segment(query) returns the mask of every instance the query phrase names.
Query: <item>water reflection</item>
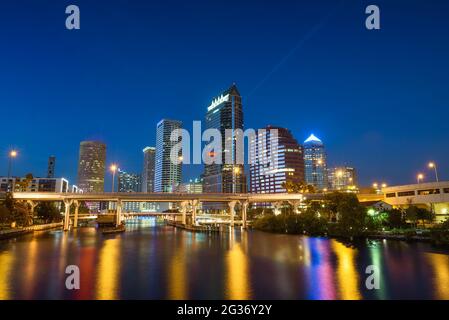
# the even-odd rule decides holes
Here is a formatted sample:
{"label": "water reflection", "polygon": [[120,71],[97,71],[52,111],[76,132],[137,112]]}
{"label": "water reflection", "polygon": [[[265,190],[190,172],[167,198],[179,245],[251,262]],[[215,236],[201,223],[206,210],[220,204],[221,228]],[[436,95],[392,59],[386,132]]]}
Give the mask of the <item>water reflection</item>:
{"label": "water reflection", "polygon": [[349,300],[356,300],[361,299],[361,295],[358,288],[360,281],[358,272],[363,270],[356,270],[356,263],[355,259],[357,251],[352,248],[348,247],[341,243],[331,239],[333,248],[338,259],[337,273],[339,288],[340,299]]}
{"label": "water reflection", "polygon": [[11,273],[13,269],[14,261],[14,252],[12,251],[0,252],[0,300],[12,299],[11,291],[12,287],[11,281],[12,281]]}
{"label": "water reflection", "polygon": [[97,275],[96,293],[96,298],[100,300],[111,299],[118,299],[119,297],[118,293],[119,287],[119,277],[120,265],[121,261],[119,253],[119,239],[108,239],[103,242],[103,246],[100,252],[99,265]]}
{"label": "water reflection", "polygon": [[[229,249],[226,255],[226,298],[233,300],[244,300],[251,299],[250,280],[248,261],[248,256],[246,251],[243,246],[244,246],[247,240],[245,240],[240,243],[235,241],[235,233],[231,230],[229,234]],[[242,235],[243,239],[247,239],[247,234],[245,231]]]}
{"label": "water reflection", "polygon": [[435,287],[435,299],[442,299],[446,300],[449,299],[449,256],[437,253],[430,253],[426,255],[430,261],[432,267],[434,271],[433,283]]}
{"label": "water reflection", "polygon": [[[335,240],[328,239],[274,234],[234,229],[218,234],[197,234],[167,226],[153,220],[130,225],[126,233],[112,236],[104,236],[93,228],[83,228],[67,233],[56,231],[25,236],[13,241],[0,241],[0,299],[246,299],[381,299],[432,298],[449,299],[449,251],[435,251],[430,245],[390,241],[380,241],[358,244],[354,247],[349,247]],[[81,289],[77,291],[65,290],[65,267],[70,264],[79,265],[81,274]],[[369,290],[365,289],[366,269],[367,265],[376,265],[380,272],[380,290]]]}

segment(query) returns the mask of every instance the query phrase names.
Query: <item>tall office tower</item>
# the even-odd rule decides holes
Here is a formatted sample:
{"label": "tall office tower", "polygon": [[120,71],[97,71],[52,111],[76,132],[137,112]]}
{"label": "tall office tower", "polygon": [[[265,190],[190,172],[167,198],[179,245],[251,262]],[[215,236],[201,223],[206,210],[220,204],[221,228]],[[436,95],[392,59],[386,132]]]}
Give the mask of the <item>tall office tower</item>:
{"label": "tall office tower", "polygon": [[340,167],[330,168],[328,174],[329,187],[331,190],[351,192],[358,192],[357,181],[357,177],[355,168],[351,167],[344,166]]}
{"label": "tall office tower", "polygon": [[144,161],[142,175],[142,192],[149,193],[154,192],[154,187],[155,165],[155,161],[156,149],[153,147],[146,147],[143,149],[144,157]]}
{"label": "tall office tower", "polygon": [[119,169],[118,172],[118,192],[141,192],[141,178],[140,174],[128,173]]}
{"label": "tall office tower", "polygon": [[[225,129],[239,130],[243,130],[244,125],[242,103],[242,99],[238,90],[234,83],[230,88],[213,99],[207,109],[206,118],[206,129],[218,129],[222,137],[221,164],[214,163],[205,165],[203,177],[204,193],[242,193],[246,192],[246,178],[243,164],[236,164],[236,134],[234,133],[230,143],[226,143]],[[226,154],[229,154],[230,163],[226,163]]]}
{"label": "tall office tower", "polygon": [[327,171],[326,156],[324,144],[323,145],[322,141],[312,134],[311,134],[309,138],[305,140],[303,145],[304,151],[305,177],[307,184],[312,185],[318,190],[322,190],[328,188]]}
{"label": "tall office tower", "polygon": [[[182,121],[163,119],[157,124],[156,149],[156,158],[155,169],[154,190],[156,192],[174,192],[181,181],[182,168],[182,164],[171,161],[170,154],[172,149],[178,142],[170,141],[170,137],[173,130],[182,128]],[[181,152],[178,154],[179,158],[182,154]]]}
{"label": "tall office tower", "polygon": [[[303,150],[291,133],[288,129],[279,127],[267,126],[265,129],[259,130],[251,141],[250,184],[250,193],[283,193],[287,191],[282,185],[287,182],[304,183],[304,165]],[[266,161],[271,158],[275,161]],[[273,130],[277,130],[275,134]]]}
{"label": "tall office tower", "polygon": [[94,192],[104,192],[105,165],[106,157],[106,146],[104,143],[96,141],[84,141],[80,143],[79,153],[78,172],[77,184],[85,193]]}
{"label": "tall office tower", "polygon": [[54,156],[50,156],[48,159],[47,176],[47,178],[54,178],[55,176],[55,169],[56,157]]}

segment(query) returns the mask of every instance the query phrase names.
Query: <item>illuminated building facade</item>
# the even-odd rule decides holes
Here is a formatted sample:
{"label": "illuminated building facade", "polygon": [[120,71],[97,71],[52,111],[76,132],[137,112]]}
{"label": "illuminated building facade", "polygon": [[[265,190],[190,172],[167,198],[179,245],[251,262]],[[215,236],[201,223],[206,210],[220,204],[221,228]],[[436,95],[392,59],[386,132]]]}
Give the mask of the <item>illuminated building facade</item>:
{"label": "illuminated building facade", "polygon": [[77,183],[78,187],[82,189],[84,193],[99,192],[104,192],[105,165],[106,157],[106,146],[104,143],[96,141],[84,141],[80,143],[78,167],[78,176]]}
{"label": "illuminated building facade", "polygon": [[[287,192],[283,185],[285,182],[304,183],[304,163],[303,150],[289,130],[285,128],[269,126],[262,130],[259,130],[254,138],[251,142],[250,181],[250,193],[282,193]],[[263,157],[271,157],[274,161],[274,166],[272,161],[268,162],[260,159]],[[275,129],[277,134],[273,134]]]}
{"label": "illuminated building facade", "polygon": [[[155,192],[174,192],[180,183],[181,182],[182,164],[173,162],[170,157],[171,150],[179,141],[171,141],[170,138],[172,131],[182,128],[182,121],[163,119],[157,124],[155,168],[154,189]],[[182,150],[180,150],[179,157],[182,155]]]}
{"label": "illuminated building facade", "polygon": [[326,154],[324,145],[321,140],[312,134],[309,138],[305,140],[303,144],[304,153],[305,179],[307,184],[312,185],[318,190],[328,189],[328,180],[327,171]]}
{"label": "illuminated building facade", "polygon": [[142,192],[150,193],[155,191],[154,190],[155,165],[156,149],[157,148],[151,147],[147,147],[143,149],[144,157],[144,162],[142,174]]}
{"label": "illuminated building facade", "polygon": [[[216,129],[220,131],[222,139],[221,164],[217,163],[207,164],[205,166],[203,177],[204,193],[242,193],[246,192],[246,178],[243,164],[236,164],[236,134],[235,130],[239,129],[243,130],[244,124],[243,118],[242,99],[238,90],[234,83],[231,87],[212,100],[207,110],[206,117],[206,129]],[[226,144],[226,129],[233,129],[232,141]],[[225,163],[226,154],[230,153],[230,163]]]}
{"label": "illuminated building facade", "polygon": [[352,192],[358,192],[357,181],[357,176],[355,168],[351,167],[344,166],[340,167],[336,167],[328,169],[328,176],[329,188],[330,190]]}

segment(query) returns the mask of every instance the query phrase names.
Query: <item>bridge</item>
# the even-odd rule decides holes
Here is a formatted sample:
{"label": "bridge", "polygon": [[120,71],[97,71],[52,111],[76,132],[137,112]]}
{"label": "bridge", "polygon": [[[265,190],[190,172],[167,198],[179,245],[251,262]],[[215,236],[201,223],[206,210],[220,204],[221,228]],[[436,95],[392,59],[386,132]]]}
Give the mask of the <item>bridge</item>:
{"label": "bridge", "polygon": [[218,193],[114,193],[110,192],[106,193],[63,193],[41,192],[16,192],[12,194],[14,199],[27,202],[33,210],[40,201],[64,202],[65,207],[64,218],[64,230],[69,230],[70,218],[70,211],[72,204],[75,209],[73,226],[77,228],[79,215],[78,210],[81,202],[112,202],[116,204],[115,223],[117,226],[121,223],[124,213],[122,213],[123,206],[123,202],[167,202],[179,204],[180,212],[174,214],[182,217],[182,224],[187,224],[187,213],[191,216],[193,225],[197,225],[197,215],[199,204],[210,202],[216,203],[218,202],[227,203],[229,210],[228,215],[230,219],[229,225],[234,226],[235,220],[235,208],[237,204],[241,207],[242,221],[242,227],[247,228],[247,210],[250,203],[271,203],[276,207],[280,207],[284,202],[288,202],[292,206],[294,211],[298,213],[298,207],[303,200],[308,199],[322,199],[323,194],[289,194],[285,193],[279,194]]}

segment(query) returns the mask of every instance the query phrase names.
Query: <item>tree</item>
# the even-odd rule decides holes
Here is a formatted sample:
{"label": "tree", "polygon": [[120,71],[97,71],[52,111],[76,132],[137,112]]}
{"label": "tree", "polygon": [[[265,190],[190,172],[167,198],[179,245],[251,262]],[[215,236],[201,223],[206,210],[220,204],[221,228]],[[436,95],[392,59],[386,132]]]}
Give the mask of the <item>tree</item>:
{"label": "tree", "polygon": [[52,222],[57,222],[61,221],[62,217],[59,211],[55,205],[54,203],[48,202],[40,202],[36,207],[35,211],[38,218],[43,220],[47,223]]}
{"label": "tree", "polygon": [[402,211],[398,209],[393,209],[388,212],[387,211],[388,217],[388,225],[392,228],[400,228],[405,225],[404,224],[405,222],[403,216],[404,218],[404,215]]}
{"label": "tree", "polygon": [[4,224],[7,223],[11,222],[11,218],[12,216],[10,210],[4,205],[0,205],[0,223]]}
{"label": "tree", "polygon": [[413,226],[416,226],[417,221],[418,217],[418,209],[416,206],[412,205],[411,205],[405,210],[405,214],[406,220],[407,220],[411,222]]}
{"label": "tree", "polygon": [[28,188],[34,178],[32,173],[28,173],[27,175],[26,173],[25,179],[21,181],[18,183],[20,191],[23,192],[29,191],[28,190]]}

